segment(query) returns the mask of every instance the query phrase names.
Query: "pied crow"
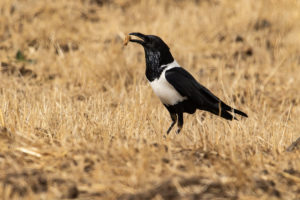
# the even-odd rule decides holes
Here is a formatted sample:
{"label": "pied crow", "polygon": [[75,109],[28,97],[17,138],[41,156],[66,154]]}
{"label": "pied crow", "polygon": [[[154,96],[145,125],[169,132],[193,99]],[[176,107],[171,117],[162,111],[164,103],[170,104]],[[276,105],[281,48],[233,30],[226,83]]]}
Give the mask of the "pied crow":
{"label": "pied crow", "polygon": [[178,121],[177,125],[178,125],[177,133],[179,133],[183,125],[183,113],[193,114],[198,109],[207,111],[224,118],[228,120],[236,119],[236,117],[229,112],[235,113],[245,117],[248,117],[246,113],[231,107],[226,104],[217,97],[206,88],[197,82],[194,77],[177,63],[170,52],[169,48],[162,39],[154,35],[146,35],[136,32],[128,34],[138,37],[140,39],[134,39],[130,36],[125,39],[137,43],[143,46],[145,54],[146,66],[146,76],[154,92],[159,98],[169,112],[172,120],[172,124],[167,131],[167,135],[176,123]]}

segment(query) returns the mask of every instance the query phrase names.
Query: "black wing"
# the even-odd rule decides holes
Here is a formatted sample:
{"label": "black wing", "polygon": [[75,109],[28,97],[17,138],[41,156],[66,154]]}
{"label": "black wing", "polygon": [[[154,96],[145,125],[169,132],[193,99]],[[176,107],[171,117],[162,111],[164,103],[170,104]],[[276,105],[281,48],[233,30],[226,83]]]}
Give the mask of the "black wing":
{"label": "black wing", "polygon": [[176,67],[166,71],[165,76],[167,80],[182,96],[186,96],[192,102],[197,105],[197,108],[211,112],[214,114],[219,115],[227,119],[234,119],[234,117],[226,111],[231,111],[246,117],[248,116],[245,113],[236,109],[234,109],[227,105],[223,102],[206,88],[197,82],[191,74],[184,69],[180,67]]}

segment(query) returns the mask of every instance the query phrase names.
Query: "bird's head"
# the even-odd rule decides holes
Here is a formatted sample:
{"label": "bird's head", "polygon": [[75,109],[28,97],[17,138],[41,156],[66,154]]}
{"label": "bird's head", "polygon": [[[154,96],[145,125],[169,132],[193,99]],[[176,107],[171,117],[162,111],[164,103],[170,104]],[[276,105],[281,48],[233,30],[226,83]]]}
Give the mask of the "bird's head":
{"label": "bird's head", "polygon": [[146,62],[151,62],[151,61],[155,62],[159,62],[159,65],[163,65],[168,64],[174,61],[174,60],[167,45],[160,37],[153,35],[145,35],[141,33],[133,32],[135,33],[130,33],[129,35],[138,37],[140,39],[133,39],[131,37],[128,41],[137,43],[143,46],[144,50],[145,50]]}

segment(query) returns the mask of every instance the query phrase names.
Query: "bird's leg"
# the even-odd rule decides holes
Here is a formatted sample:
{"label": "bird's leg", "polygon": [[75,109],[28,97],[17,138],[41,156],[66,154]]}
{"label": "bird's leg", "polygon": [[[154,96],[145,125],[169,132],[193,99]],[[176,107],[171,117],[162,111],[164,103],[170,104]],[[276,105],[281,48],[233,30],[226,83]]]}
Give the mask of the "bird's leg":
{"label": "bird's leg", "polygon": [[168,130],[167,129],[167,134],[169,134],[169,133],[175,124],[177,120],[177,115],[174,113],[170,113],[171,119],[172,119],[172,123]]}
{"label": "bird's leg", "polygon": [[176,132],[178,135],[181,130],[183,126],[183,113],[178,113],[178,121],[177,126],[178,124],[178,128]]}

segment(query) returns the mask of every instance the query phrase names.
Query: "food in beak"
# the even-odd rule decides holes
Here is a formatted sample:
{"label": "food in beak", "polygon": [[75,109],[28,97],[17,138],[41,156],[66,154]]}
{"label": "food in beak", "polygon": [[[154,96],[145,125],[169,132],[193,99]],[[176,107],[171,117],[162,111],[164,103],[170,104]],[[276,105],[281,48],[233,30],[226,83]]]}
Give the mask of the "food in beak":
{"label": "food in beak", "polygon": [[126,35],[124,39],[123,44],[125,47],[127,45],[131,38],[131,36],[130,35]]}

